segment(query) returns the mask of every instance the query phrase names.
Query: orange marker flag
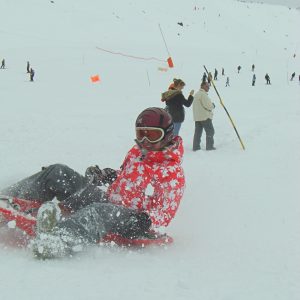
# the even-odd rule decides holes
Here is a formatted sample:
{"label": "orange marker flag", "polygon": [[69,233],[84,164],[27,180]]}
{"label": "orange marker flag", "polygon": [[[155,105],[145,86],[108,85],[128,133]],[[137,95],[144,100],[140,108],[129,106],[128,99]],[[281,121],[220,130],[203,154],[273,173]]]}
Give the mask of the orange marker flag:
{"label": "orange marker flag", "polygon": [[171,57],[170,57],[167,59],[168,65],[171,69],[172,67],[173,69],[174,65]]}
{"label": "orange marker flag", "polygon": [[100,78],[99,75],[93,75],[95,76],[91,76],[90,78],[93,83],[100,82]]}

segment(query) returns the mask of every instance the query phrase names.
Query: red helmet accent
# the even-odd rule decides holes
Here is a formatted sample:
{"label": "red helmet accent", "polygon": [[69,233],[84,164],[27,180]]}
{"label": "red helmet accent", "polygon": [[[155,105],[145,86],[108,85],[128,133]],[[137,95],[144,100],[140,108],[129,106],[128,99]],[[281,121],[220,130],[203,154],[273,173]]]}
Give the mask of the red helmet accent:
{"label": "red helmet accent", "polygon": [[173,138],[174,137],[173,133],[173,129],[174,127],[171,115],[165,110],[161,108],[155,107],[150,107],[141,112],[139,116],[137,118],[135,126],[138,127],[154,127],[163,129],[165,134],[163,139],[159,142],[164,146],[170,142]]}

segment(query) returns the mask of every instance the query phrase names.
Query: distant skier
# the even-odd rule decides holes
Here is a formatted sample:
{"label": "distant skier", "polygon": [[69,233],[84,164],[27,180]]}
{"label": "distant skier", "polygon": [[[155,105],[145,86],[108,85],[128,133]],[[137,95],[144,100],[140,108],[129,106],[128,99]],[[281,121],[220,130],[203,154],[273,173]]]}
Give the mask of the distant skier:
{"label": "distant skier", "polygon": [[33,82],[34,80],[33,81],[35,73],[35,72],[31,67],[30,69],[30,81]]}
{"label": "distant skier", "polygon": [[1,68],[0,66],[1,69],[5,69],[5,59],[3,59],[1,63]]}
{"label": "distant skier", "polygon": [[290,82],[291,80],[292,82],[296,74],[295,73],[294,71],[291,76]]}
{"label": "distant skier", "polygon": [[269,85],[271,84],[270,79],[270,77],[267,72],[265,76],[266,84]]}
{"label": "distant skier", "polygon": [[256,76],[257,75],[253,74],[252,81],[252,86],[255,86]]}
{"label": "distant skier", "polygon": [[29,61],[27,61],[27,65],[26,70],[27,68],[27,73],[30,73],[30,65]]}
{"label": "distant skier", "polygon": [[253,73],[255,69],[255,65],[253,63],[252,67],[252,71]]}
{"label": "distant skier", "polygon": [[239,74],[240,72],[241,68],[240,64],[237,69],[238,71]]}
{"label": "distant skier", "polygon": [[217,69],[215,69],[214,74],[214,80],[217,80],[218,73]]}
{"label": "distant skier", "polygon": [[225,75],[224,68],[222,68],[222,76],[224,76]]}
{"label": "distant skier", "polygon": [[229,77],[227,77],[226,82],[226,83],[225,87],[230,86],[229,81]]}

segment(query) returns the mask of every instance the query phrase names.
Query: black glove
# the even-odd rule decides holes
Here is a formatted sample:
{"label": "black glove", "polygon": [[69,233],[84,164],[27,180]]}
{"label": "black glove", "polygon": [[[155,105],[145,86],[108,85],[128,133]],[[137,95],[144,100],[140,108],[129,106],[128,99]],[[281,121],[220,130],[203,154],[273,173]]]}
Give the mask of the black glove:
{"label": "black glove", "polygon": [[104,168],[102,171],[104,177],[103,179],[103,183],[105,184],[109,184],[113,183],[116,179],[117,178],[117,174],[116,170],[109,168]]}
{"label": "black glove", "polygon": [[97,164],[96,166],[91,166],[86,169],[85,176],[89,179],[90,183],[97,184],[95,185],[100,185],[111,184],[117,177],[117,172],[114,170],[110,168],[104,168],[102,171]]}

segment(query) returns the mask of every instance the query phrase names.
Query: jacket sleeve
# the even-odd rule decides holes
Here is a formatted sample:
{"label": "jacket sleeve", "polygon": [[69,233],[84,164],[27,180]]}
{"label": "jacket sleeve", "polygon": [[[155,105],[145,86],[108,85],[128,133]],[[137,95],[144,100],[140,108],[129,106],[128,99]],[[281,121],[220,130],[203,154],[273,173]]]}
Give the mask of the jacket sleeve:
{"label": "jacket sleeve", "polygon": [[201,103],[204,109],[211,112],[214,108],[214,106],[212,102],[208,96],[207,94],[203,94],[203,96],[201,98]]}
{"label": "jacket sleeve", "polygon": [[144,210],[146,205],[145,192],[146,188],[150,182],[152,174],[151,169],[141,161],[138,152],[135,148],[132,148],[126,157],[116,180],[110,185],[108,189],[107,194],[111,202],[120,205],[138,210]]}
{"label": "jacket sleeve", "polygon": [[185,182],[183,170],[181,166],[175,164],[169,166],[163,170],[160,171],[154,175],[154,192],[152,196],[149,196],[149,208],[147,212],[150,216],[152,223],[155,227],[166,226],[169,224],[174,217],[179,206],[184,190],[185,186]]}
{"label": "jacket sleeve", "polygon": [[190,107],[192,105],[194,97],[191,95],[189,95],[188,99],[185,99],[184,95],[182,94],[180,94],[181,98],[181,101],[182,105],[187,106],[185,107]]}

